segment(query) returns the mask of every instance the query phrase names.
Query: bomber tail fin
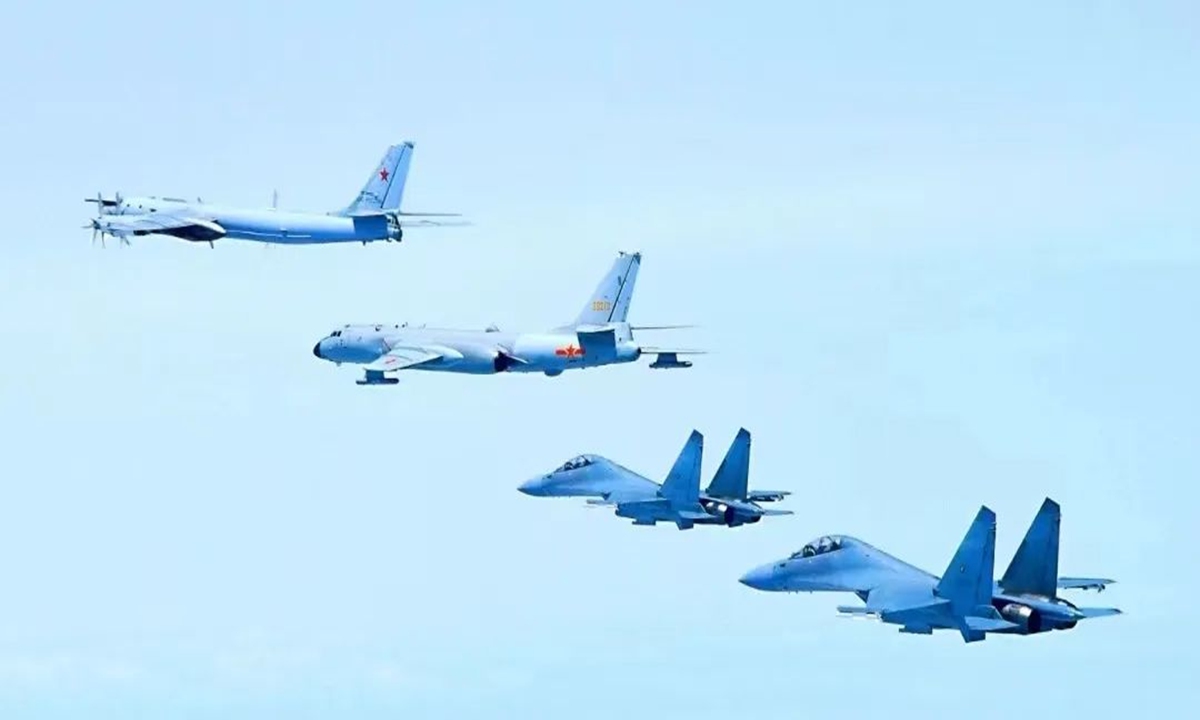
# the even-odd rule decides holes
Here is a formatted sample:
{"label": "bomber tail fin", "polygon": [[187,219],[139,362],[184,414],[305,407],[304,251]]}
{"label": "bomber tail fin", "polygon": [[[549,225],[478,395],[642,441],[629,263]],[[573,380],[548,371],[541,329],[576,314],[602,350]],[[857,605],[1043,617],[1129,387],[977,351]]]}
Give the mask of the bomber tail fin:
{"label": "bomber tail fin", "polygon": [[369,178],[353,202],[338,213],[342,215],[376,214],[386,211],[398,212],[401,202],[414,146],[410,140],[388,148],[379,165]]}
{"label": "bomber tail fin", "polygon": [[670,501],[671,505],[676,508],[691,510],[699,507],[699,493],[700,475],[703,447],[703,437],[700,432],[693,430],[660,489],[661,496]]}
{"label": "bomber tail fin", "polygon": [[751,439],[751,434],[744,428],[740,428],[712,480],[705,491],[708,496],[746,500],[748,493],[748,479]]}
{"label": "bomber tail fin", "polygon": [[1058,567],[1061,513],[1060,506],[1050,498],[1046,498],[1034,519],[1000,582],[1005,593],[1038,595],[1046,597],[1055,597],[1058,584]]}
{"label": "bomber tail fin", "polygon": [[563,329],[583,326],[603,326],[615,323],[625,323],[627,317],[641,259],[640,252],[628,253],[621,251],[609,271],[599,284],[574,321]]}

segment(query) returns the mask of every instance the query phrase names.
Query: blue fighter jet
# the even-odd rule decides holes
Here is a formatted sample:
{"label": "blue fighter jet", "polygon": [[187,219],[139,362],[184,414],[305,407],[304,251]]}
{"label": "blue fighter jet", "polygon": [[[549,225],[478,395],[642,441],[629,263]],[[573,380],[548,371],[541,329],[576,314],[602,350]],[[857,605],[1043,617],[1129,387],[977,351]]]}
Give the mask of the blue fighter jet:
{"label": "blue fighter jet", "polygon": [[865,607],[837,607],[840,614],[871,618],[900,626],[900,633],[931,634],[934,629],[958,629],[966,643],[983,640],[988,632],[1024,635],[1072,628],[1082,619],[1121,614],[1116,608],[1081,608],[1057,596],[1057,589],[1102,589],[1116,581],[1107,579],[1058,577],[1059,530],[1062,516],[1058,504],[1047,497],[1001,581],[993,582],[996,516],[988,507],[982,507],[941,579],[908,564],[860,540],[846,536],[826,536],[808,544],[788,558],[757,567],[741,577],[740,582],[758,590],[788,592],[853,592],[865,603]]}
{"label": "blue fighter jet", "polygon": [[751,434],[743,428],[739,431],[707,489],[701,494],[700,483],[703,437],[698,431],[693,431],[662,486],[602,456],[588,454],[575,457],[552,472],[525,482],[517,489],[528,495],[540,497],[587,497],[590,507],[614,507],[616,516],[632,519],[634,525],[654,525],[658,522],[673,522],[681,530],[692,528],[696,524],[737,526],[759,522],[766,515],[790,515],[791,511],[763,508],[759,503],[778,501],[789,495],[789,491],[749,491],[748,483]]}
{"label": "blue fighter jet", "polygon": [[215,240],[229,238],[276,244],[317,244],[346,242],[401,241],[405,226],[462,225],[466,223],[429,220],[433,217],[458,217],[452,213],[412,213],[401,211],[400,206],[414,146],[411,141],[390,147],[355,199],[346,207],[330,212],[295,212],[278,210],[274,199],[270,209],[247,209],[165,197],[139,197],[106,199],[99,195],[85,200],[96,204],[99,216],[83,227],[93,229],[93,244],[99,234],[102,243],[105,236],[114,236],[128,246],[128,236],[165,235],[193,242],[205,242],[212,246]]}

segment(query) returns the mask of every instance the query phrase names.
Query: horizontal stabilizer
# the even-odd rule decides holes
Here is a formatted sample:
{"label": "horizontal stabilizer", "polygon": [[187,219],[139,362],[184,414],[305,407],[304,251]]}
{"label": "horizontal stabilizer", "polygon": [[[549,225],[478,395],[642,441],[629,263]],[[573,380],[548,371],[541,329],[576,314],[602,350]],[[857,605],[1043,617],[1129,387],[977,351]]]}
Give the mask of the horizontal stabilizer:
{"label": "horizontal stabilizer", "polygon": [[1057,588],[1062,589],[1093,590],[1102,591],[1106,589],[1107,585],[1114,584],[1117,582],[1111,579],[1090,578],[1062,577],[1057,580]]}
{"label": "horizontal stabilizer", "polygon": [[781,501],[792,493],[789,491],[765,490],[752,490],[747,495],[746,499],[752,502],[774,502]]}
{"label": "horizontal stabilizer", "polygon": [[708,354],[707,350],[693,349],[665,348],[642,346],[641,351],[645,354],[662,354],[685,355]]}
{"label": "horizontal stabilizer", "polygon": [[425,227],[466,227],[474,225],[469,221],[439,221],[424,219],[411,220],[402,218],[397,221],[402,228]]}
{"label": "horizontal stabilizer", "polygon": [[1088,608],[1077,608],[1077,612],[1081,618],[1093,618],[1120,615],[1124,613],[1118,608]]}
{"label": "horizontal stabilizer", "polygon": [[965,618],[965,624],[970,630],[978,632],[997,632],[1012,629],[1018,627],[1015,623],[1009,622],[1002,619],[987,617],[969,616]]}
{"label": "horizontal stabilizer", "polygon": [[773,509],[769,508],[762,508],[760,511],[763,516],[781,516],[794,514],[794,511],[790,510]]}
{"label": "horizontal stabilizer", "polygon": [[395,220],[402,227],[463,227],[472,225],[471,221],[438,221],[426,219],[407,219],[411,218],[423,218],[427,215],[433,217],[440,217],[440,214],[425,214],[399,213],[383,209],[363,208],[354,210],[348,210],[338,213],[342,216],[352,218],[386,218]]}
{"label": "horizontal stabilizer", "polygon": [[643,326],[637,325],[639,326],[631,326],[630,330],[635,331],[648,330],[646,331],[659,330],[689,329],[697,327],[694,325],[671,325]]}

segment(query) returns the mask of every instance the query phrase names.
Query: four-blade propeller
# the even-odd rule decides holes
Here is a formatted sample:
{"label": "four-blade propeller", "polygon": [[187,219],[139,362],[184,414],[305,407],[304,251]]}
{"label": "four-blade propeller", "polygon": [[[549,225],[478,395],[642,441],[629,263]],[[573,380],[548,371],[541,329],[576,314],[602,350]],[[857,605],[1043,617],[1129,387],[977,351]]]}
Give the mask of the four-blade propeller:
{"label": "four-blade propeller", "polygon": [[81,226],[85,229],[92,228],[92,241],[93,247],[99,235],[102,248],[106,247],[104,240],[105,236],[110,235],[117,238],[122,245],[130,245],[129,241],[124,235],[112,232],[107,223],[103,223],[98,219],[92,219],[88,225]]}
{"label": "four-blade propeller", "polygon": [[[105,247],[104,237],[108,235],[118,238],[122,245],[129,245],[130,243],[124,235],[113,232],[107,222],[103,224],[99,218],[91,220],[88,225],[84,225],[83,229],[92,228],[92,241],[93,247],[99,235],[102,248]],[[85,202],[96,203],[98,215],[103,216],[111,213],[108,209],[120,207],[123,200],[119,190],[113,199],[105,199],[102,194],[98,191],[95,198],[85,198]]]}
{"label": "four-blade propeller", "polygon": [[102,194],[98,191],[95,198],[85,198],[85,202],[96,203],[99,214],[106,214],[106,208],[119,207],[123,201],[123,199],[119,191],[115,195],[114,199],[107,199],[103,198]]}

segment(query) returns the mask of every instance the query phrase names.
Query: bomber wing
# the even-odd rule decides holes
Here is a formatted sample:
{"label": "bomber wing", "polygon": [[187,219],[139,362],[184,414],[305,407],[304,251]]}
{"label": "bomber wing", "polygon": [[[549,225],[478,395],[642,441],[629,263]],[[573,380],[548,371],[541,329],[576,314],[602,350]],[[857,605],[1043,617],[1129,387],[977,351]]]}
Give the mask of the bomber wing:
{"label": "bomber wing", "polygon": [[401,370],[437,360],[444,357],[444,353],[418,346],[398,346],[393,347],[386,353],[363,367],[368,372],[389,372]]}
{"label": "bomber wing", "polygon": [[166,213],[148,213],[135,215],[106,215],[93,222],[92,227],[104,233],[119,236],[155,234],[165,234],[192,240],[211,242],[226,235],[225,229],[216,222],[202,218]]}
{"label": "bomber wing", "polygon": [[445,356],[442,352],[417,346],[394,346],[389,351],[372,362],[364,366],[365,376],[355,382],[360,385],[393,385],[400,381],[396,378],[385,377],[385,373],[411,368],[425,363],[437,361]]}

